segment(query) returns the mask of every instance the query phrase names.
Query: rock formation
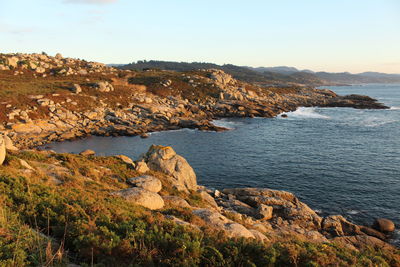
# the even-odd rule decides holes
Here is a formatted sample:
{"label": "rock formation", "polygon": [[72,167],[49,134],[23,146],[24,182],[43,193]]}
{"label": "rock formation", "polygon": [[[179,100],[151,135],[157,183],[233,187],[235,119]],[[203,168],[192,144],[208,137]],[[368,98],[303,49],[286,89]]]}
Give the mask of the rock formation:
{"label": "rock formation", "polygon": [[2,135],[0,133],[0,165],[2,165],[5,159],[6,155],[6,146],[5,141]]}
{"label": "rock formation", "polygon": [[123,198],[129,202],[131,202],[137,205],[139,205],[152,210],[160,209],[164,207],[164,202],[162,198],[159,194],[152,192],[142,188],[136,187],[125,189],[111,193],[116,196],[119,196]]}
{"label": "rock formation", "polygon": [[149,168],[155,171],[159,171],[164,173],[168,175],[171,179],[171,183],[179,190],[187,191],[188,190],[197,190],[197,184],[196,175],[193,169],[183,157],[176,154],[172,147],[157,146],[153,145],[146,154],[144,158]]}

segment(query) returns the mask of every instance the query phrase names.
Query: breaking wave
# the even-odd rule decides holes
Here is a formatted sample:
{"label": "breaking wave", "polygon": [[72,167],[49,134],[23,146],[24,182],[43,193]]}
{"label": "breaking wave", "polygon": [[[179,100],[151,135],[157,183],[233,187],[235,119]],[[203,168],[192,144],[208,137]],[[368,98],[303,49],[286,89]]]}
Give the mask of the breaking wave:
{"label": "breaking wave", "polygon": [[288,117],[295,118],[301,118],[322,119],[330,119],[330,117],[319,113],[318,112],[316,108],[305,107],[301,107],[296,110],[297,111],[292,112],[284,113],[288,115]]}

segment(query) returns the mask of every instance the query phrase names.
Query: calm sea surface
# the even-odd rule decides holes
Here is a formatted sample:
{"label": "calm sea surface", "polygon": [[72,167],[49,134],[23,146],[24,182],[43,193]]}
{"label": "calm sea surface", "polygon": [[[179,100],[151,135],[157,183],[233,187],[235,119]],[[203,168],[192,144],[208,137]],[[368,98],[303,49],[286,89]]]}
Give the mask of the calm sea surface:
{"label": "calm sea surface", "polygon": [[151,144],[169,145],[186,158],[196,171],[199,184],[218,189],[233,187],[265,187],[293,192],[303,201],[323,214],[341,214],[358,223],[369,224],[377,217],[384,217],[394,220],[399,227],[400,221],[400,85],[369,85],[362,86],[328,87],[339,94],[365,94],[375,98],[392,108],[388,110],[359,110],[348,108],[300,108],[294,112],[288,113],[288,118],[263,119],[265,118],[220,120],[215,123],[233,130],[221,133],[187,130],[153,133],[147,140],[136,137],[93,137],[76,141],[50,144],[48,148],[61,152],[78,152],[90,148],[104,155],[124,154],[135,158],[147,150]]}

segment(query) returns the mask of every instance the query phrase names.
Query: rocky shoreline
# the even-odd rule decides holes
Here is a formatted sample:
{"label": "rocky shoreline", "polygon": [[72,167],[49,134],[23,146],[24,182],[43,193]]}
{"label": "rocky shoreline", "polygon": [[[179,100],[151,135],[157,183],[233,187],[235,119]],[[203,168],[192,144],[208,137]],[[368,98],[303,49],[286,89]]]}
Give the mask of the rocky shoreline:
{"label": "rocky shoreline", "polygon": [[[141,72],[111,68],[99,63],[67,58],[63,58],[60,54],[53,57],[41,54],[0,54],[0,76],[4,81],[3,86],[10,86],[11,81],[16,81],[14,92],[18,97],[4,98],[0,104],[0,110],[3,114],[0,118],[0,131],[12,139],[16,146],[22,148],[33,148],[50,142],[69,140],[93,135],[104,136],[125,136],[140,135],[144,137],[150,132],[188,128],[212,131],[227,130],[212,124],[212,120],[219,118],[234,117],[274,117],[281,113],[293,111],[302,106],[337,107],[348,107],[364,109],[380,109],[389,108],[369,97],[357,95],[340,96],[331,91],[304,87],[263,88],[237,80],[220,70],[200,70],[196,72],[182,73],[150,70]],[[27,91],[19,92],[19,87],[29,87]],[[36,91],[45,91],[41,94],[32,94]],[[47,92],[44,88],[53,88]]]}

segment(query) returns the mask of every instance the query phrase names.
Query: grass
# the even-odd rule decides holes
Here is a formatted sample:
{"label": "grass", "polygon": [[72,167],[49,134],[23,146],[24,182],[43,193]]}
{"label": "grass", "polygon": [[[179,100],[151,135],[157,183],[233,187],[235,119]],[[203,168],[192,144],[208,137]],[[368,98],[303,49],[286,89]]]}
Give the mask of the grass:
{"label": "grass", "polygon": [[[159,211],[150,211],[109,195],[110,191],[126,187],[125,179],[138,174],[116,157],[86,157],[68,154],[49,154],[30,151],[14,153],[0,169],[0,266],[62,266],[69,262],[77,263],[83,266],[149,266],[159,265],[166,266],[325,266],[329,265],[352,266],[397,266],[400,256],[398,251],[384,251],[369,249],[358,252],[333,244],[319,244],[300,241],[294,238],[289,238],[268,244],[251,240],[226,238],[223,233],[211,228],[186,208],[169,208]],[[37,177],[20,172],[16,163],[20,157],[38,168],[42,164],[49,164],[59,162],[73,174],[63,178],[63,183],[57,186],[47,183],[45,175]],[[193,205],[202,206],[203,202],[199,195],[194,193],[187,195],[175,191],[169,186],[162,174],[152,172],[163,180],[164,188],[162,194],[177,194]],[[163,215],[172,215],[199,226],[202,231],[176,225],[165,219]],[[99,174],[99,170],[105,171]]]}

